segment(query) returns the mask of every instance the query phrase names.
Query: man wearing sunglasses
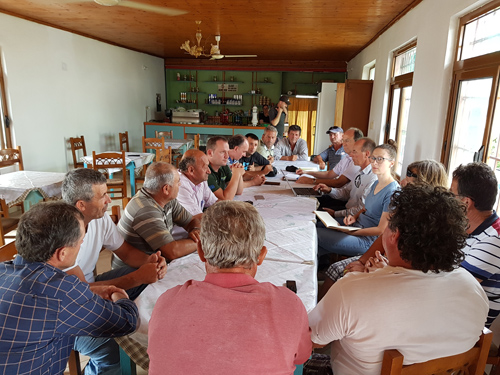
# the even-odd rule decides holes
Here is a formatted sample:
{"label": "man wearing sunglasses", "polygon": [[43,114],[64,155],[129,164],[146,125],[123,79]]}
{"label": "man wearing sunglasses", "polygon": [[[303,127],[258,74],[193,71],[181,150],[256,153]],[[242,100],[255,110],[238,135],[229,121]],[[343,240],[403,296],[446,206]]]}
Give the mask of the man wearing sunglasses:
{"label": "man wearing sunglasses", "polygon": [[329,201],[321,200],[321,208],[330,213],[331,216],[338,218],[356,214],[359,210],[363,208],[365,199],[368,194],[373,183],[377,180],[377,176],[372,173],[372,169],[370,161],[370,156],[376,145],[374,141],[369,138],[362,138],[356,141],[350,154],[353,161],[354,165],[359,166],[360,170],[354,179],[347,184],[340,188],[332,188],[322,183],[315,185],[314,189],[329,195],[333,199]]}

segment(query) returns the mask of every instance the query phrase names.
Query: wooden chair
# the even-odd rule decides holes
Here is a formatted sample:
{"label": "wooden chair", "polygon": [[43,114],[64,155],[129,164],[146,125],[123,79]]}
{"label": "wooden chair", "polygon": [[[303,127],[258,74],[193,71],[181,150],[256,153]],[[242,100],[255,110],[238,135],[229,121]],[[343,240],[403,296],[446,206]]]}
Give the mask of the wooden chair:
{"label": "wooden chair", "polygon": [[489,375],[500,375],[500,347],[498,347],[494,344],[492,344],[490,350],[486,363],[489,364],[493,365]]}
{"label": "wooden chair", "polygon": [[194,137],[194,148],[198,150],[200,149],[200,135],[198,134],[197,133]]}
{"label": "wooden chair", "polygon": [[120,151],[124,151],[129,152],[129,144],[128,131],[123,132],[125,133],[119,133],[119,139],[120,147]]}
{"label": "wooden chair", "polygon": [[19,170],[24,170],[22,155],[21,148],[19,145],[17,148],[11,148],[1,149],[0,152],[0,167],[6,167],[18,164]]}
{"label": "wooden chair", "polygon": [[163,137],[155,138],[148,138],[142,137],[142,151],[143,153],[152,152],[156,153],[158,149],[159,150],[164,149],[165,142]]}
{"label": "wooden chair", "polygon": [[14,259],[17,254],[17,250],[15,245],[15,241],[13,241],[9,243],[1,246],[0,249],[0,262],[9,261]]}
{"label": "wooden chair", "polygon": [[[122,170],[122,178],[117,178],[107,179],[107,183],[108,191],[112,199],[120,199],[127,196],[127,172],[125,158],[125,150],[120,153],[104,153],[96,154],[94,150],[92,153],[93,157],[93,164],[92,166],[94,170],[100,170],[112,168],[118,168]],[[115,197],[116,193],[121,193],[121,197]]]}
{"label": "wooden chair", "polygon": [[9,209],[4,199],[0,199],[0,219],[1,223],[0,228],[0,246],[5,245],[5,238],[8,233],[17,228],[20,219],[14,218],[9,217]]}
{"label": "wooden chair", "polygon": [[168,149],[161,149],[156,151],[156,161],[160,162],[172,163],[172,149],[169,145]]}
{"label": "wooden chair", "polygon": [[155,131],[155,136],[156,138],[173,139],[173,131]]}
{"label": "wooden chair", "polygon": [[80,137],[70,137],[69,141],[71,145],[72,154],[73,158],[74,168],[82,168],[84,167],[84,163],[77,158],[76,151],[78,150],[82,150],[82,157],[87,155],[84,137],[83,135]]}
{"label": "wooden chair", "polygon": [[[113,205],[111,208],[111,212],[112,210],[110,217],[114,224],[118,224],[118,223],[121,218],[121,211],[120,206],[116,205]],[[125,199],[124,197],[123,199]]]}
{"label": "wooden chair", "polygon": [[489,350],[493,336],[491,331],[485,328],[482,333],[479,340],[473,348],[466,352],[457,355],[435,359],[426,362],[409,365],[403,365],[404,356],[398,351],[394,349],[385,351],[382,366],[381,375],[449,375],[453,374],[474,375],[483,375]]}

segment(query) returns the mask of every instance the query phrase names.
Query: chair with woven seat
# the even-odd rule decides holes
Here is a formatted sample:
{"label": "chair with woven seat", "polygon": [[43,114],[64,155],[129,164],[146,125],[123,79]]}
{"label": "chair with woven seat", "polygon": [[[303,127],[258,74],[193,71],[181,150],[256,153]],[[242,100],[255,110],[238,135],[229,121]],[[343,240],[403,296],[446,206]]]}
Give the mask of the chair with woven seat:
{"label": "chair with woven seat", "polygon": [[403,365],[404,356],[399,351],[394,349],[385,351],[382,366],[381,375],[450,375],[454,374],[459,375],[483,375],[493,335],[491,331],[485,328],[478,341],[475,346],[466,352],[456,355],[436,359],[425,362],[408,365]]}
{"label": "chair with woven seat", "polygon": [[[161,138],[147,138],[143,136],[142,139],[142,153],[155,153],[155,157],[154,161],[157,161],[157,156],[160,151],[165,150],[164,144],[165,146],[164,138],[160,137]],[[144,165],[142,169],[141,174],[135,176],[136,188],[137,192],[137,183],[139,182],[143,183],[145,178],[145,173],[148,165]]]}
{"label": "chair with woven seat", "polygon": [[123,132],[125,133],[119,133],[119,139],[120,151],[124,151],[129,152],[129,144],[128,131]]}
{"label": "chair with woven seat", "polygon": [[17,164],[20,171],[24,170],[22,155],[21,148],[19,145],[17,148],[6,148],[0,150],[0,167],[5,167],[12,166]]}
{"label": "chair with woven seat", "polygon": [[156,138],[173,139],[173,131],[155,131],[155,136]]}
{"label": "chair with woven seat", "polygon": [[[93,157],[92,169],[100,171],[111,169],[121,169],[122,173],[122,178],[108,178],[107,181],[108,192],[110,195],[111,199],[121,199],[127,196],[127,172],[125,158],[125,151],[118,153],[104,153],[96,154],[94,150],[92,153]],[[117,197],[115,193],[119,193],[122,195]]]}
{"label": "chair with woven seat", "polygon": [[72,154],[73,158],[74,168],[83,168],[84,166],[84,162],[82,161],[78,161],[80,160],[77,156],[77,151],[81,149],[82,153],[81,157],[86,156],[86,154],[87,156],[85,142],[83,134],[81,137],[71,137],[69,140],[71,146]]}

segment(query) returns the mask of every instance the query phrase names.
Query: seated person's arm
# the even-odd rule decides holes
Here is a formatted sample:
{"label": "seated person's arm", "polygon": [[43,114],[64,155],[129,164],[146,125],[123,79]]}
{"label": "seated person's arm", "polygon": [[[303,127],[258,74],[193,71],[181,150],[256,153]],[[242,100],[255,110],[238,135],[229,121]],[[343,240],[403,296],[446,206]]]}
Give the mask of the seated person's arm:
{"label": "seated person's arm", "polygon": [[189,254],[197,250],[197,243],[199,240],[199,232],[201,224],[199,217],[193,217],[189,223],[183,227],[188,233],[189,238],[170,242],[160,247],[159,251],[160,250],[162,254],[166,259],[171,260],[176,259]]}
{"label": "seated person's arm", "polygon": [[[258,186],[262,185],[265,181],[266,180],[264,175],[256,175],[251,179],[247,181],[242,181],[242,184],[243,188],[254,186]],[[241,194],[242,192],[242,191],[238,193]]]}
{"label": "seated person's arm", "polygon": [[[332,170],[326,171],[306,171],[306,172],[301,169],[296,170],[296,174],[300,175],[307,174],[319,179],[326,180],[335,179],[339,176]],[[307,184],[312,184],[317,183],[311,178],[307,177],[303,176],[305,177],[300,177],[297,181],[298,183]]]}
{"label": "seated person's arm", "polygon": [[374,227],[364,228],[354,232],[352,234],[356,236],[380,236],[383,232],[388,224],[388,220],[389,216],[388,212],[383,212],[381,218],[380,218],[378,226]]}
{"label": "seated person's arm", "polygon": [[326,165],[321,155],[321,154],[314,157],[313,162],[319,164],[320,169],[324,169],[326,166]]}
{"label": "seated person's arm", "polygon": [[238,191],[239,186],[241,177],[245,172],[243,168],[232,168],[232,176],[225,189],[220,188],[214,191],[213,192],[219,200],[233,200]]}
{"label": "seated person's arm", "polygon": [[308,150],[307,143],[303,140],[301,138],[296,146],[298,148],[297,153],[297,159],[300,160],[307,161],[310,159],[308,154]]}
{"label": "seated person's arm", "polygon": [[287,161],[295,161],[299,158],[298,157],[297,155],[293,155],[289,156],[281,156],[280,160]]}
{"label": "seated person's arm", "polygon": [[264,176],[266,175],[273,170],[272,166],[271,164],[263,165],[258,165],[252,164],[254,165],[250,166],[248,171],[246,171],[243,177],[245,181],[252,179],[255,176],[263,175]]}

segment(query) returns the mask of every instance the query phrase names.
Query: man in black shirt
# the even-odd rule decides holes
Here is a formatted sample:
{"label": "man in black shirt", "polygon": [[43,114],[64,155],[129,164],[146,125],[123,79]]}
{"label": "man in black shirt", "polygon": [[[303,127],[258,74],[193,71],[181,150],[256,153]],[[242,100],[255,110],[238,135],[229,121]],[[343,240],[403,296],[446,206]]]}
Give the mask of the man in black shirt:
{"label": "man in black shirt", "polygon": [[257,136],[253,133],[249,133],[245,136],[249,146],[246,152],[246,156],[242,157],[239,161],[244,167],[246,171],[247,171],[243,177],[246,180],[250,176],[261,175],[265,175],[268,177],[274,177],[277,172],[275,168],[270,164],[269,160],[263,157],[260,153],[256,152],[259,145],[259,140]]}

